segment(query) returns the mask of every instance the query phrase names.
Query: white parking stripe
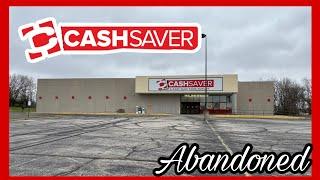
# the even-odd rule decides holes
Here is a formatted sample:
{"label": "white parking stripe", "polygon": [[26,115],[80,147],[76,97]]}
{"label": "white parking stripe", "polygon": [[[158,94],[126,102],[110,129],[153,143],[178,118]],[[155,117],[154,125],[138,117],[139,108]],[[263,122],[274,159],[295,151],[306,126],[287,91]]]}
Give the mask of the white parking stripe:
{"label": "white parking stripe", "polygon": [[[209,123],[207,119],[205,119],[205,120],[207,124],[215,135],[216,135],[221,143],[227,151],[231,154],[233,154],[233,152],[229,147],[224,141],[222,137],[221,137],[216,129]],[[250,176],[252,175],[246,172],[243,174],[246,176]]]}

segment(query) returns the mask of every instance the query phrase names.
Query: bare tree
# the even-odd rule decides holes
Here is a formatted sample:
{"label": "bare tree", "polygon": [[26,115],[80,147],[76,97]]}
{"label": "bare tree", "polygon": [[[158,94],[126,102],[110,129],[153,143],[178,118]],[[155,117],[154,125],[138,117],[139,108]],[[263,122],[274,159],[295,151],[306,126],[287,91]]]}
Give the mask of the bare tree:
{"label": "bare tree", "polygon": [[26,75],[12,74],[14,75],[10,75],[9,84],[9,100],[10,106],[14,106],[18,105],[22,107],[23,109],[26,105],[28,100],[33,100],[35,95],[35,83],[33,78],[32,77],[24,76]]}
{"label": "bare tree", "polygon": [[17,101],[18,98],[21,90],[20,84],[20,80],[18,79],[20,79],[19,75],[15,74],[9,76],[9,100],[10,106],[14,106]]}
{"label": "bare tree", "polygon": [[312,95],[311,88],[312,90],[311,84],[311,80],[306,78],[304,79],[303,80],[303,84],[304,92],[303,96],[304,104],[304,109],[305,113],[311,114],[311,101]]}
{"label": "bare tree", "polygon": [[275,91],[274,95],[275,103],[275,113],[277,114],[290,115],[296,115],[300,114],[304,107],[304,89],[302,86],[288,78],[284,78],[284,79],[275,82]]}

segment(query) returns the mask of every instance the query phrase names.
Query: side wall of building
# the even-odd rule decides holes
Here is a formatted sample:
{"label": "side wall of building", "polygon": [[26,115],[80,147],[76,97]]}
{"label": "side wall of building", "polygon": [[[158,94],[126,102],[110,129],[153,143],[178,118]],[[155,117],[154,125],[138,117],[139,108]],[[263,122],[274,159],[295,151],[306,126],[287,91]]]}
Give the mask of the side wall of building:
{"label": "side wall of building", "polygon": [[[112,78],[106,79],[100,78],[102,79],[42,79],[38,80],[37,101],[37,112],[115,112],[120,109],[133,113],[136,106],[142,106],[146,108],[147,113],[163,113],[180,114],[180,94],[143,94],[135,93],[135,78]],[[273,114],[273,108],[274,100],[273,93],[274,91],[273,82],[238,82],[238,91],[236,96],[232,96],[235,103],[233,107],[233,112],[240,114]]]}
{"label": "side wall of building", "polygon": [[104,79],[38,79],[37,100],[37,112],[115,112],[119,109],[123,109],[127,112],[135,112],[135,106],[141,106],[145,107],[148,113],[166,113],[179,114],[180,110],[180,95],[141,95],[135,93],[135,78],[118,78]]}
{"label": "side wall of building", "polygon": [[238,110],[237,108],[237,113],[240,114],[273,114],[274,112],[274,86],[272,81],[262,81],[260,82],[238,82],[237,104]]}

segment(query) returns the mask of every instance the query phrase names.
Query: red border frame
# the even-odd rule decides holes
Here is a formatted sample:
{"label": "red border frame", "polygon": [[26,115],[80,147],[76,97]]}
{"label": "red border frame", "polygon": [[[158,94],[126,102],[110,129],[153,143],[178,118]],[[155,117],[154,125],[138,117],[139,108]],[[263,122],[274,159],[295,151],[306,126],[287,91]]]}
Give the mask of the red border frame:
{"label": "red border frame", "polygon": [[[106,177],[54,177],[50,176],[44,177],[33,177],[35,176],[21,177],[9,176],[9,123],[8,92],[9,58],[9,7],[12,6],[312,6],[312,48],[315,49],[315,47],[319,48],[320,39],[319,38],[320,29],[319,27],[320,6],[319,0],[234,0],[217,0],[213,1],[199,0],[194,1],[164,0],[136,0],[132,1],[128,0],[106,0],[36,0],[2,0],[0,13],[2,26],[0,36],[0,41],[1,45],[0,52],[1,59],[0,64],[0,72],[1,76],[0,93],[1,98],[0,109],[1,116],[0,137],[0,141],[2,145],[0,148],[0,179],[23,179],[27,180],[42,179],[123,179],[152,179],[160,177],[147,176],[145,177]],[[316,129],[320,127],[319,112],[317,112],[317,108],[319,105],[319,95],[318,97],[319,85],[315,82],[319,82],[320,78],[318,78],[320,73],[315,70],[319,65],[319,58],[320,50],[316,51],[312,51],[312,88],[313,92],[312,105],[312,142],[313,146],[312,157],[313,161],[312,168],[312,177],[297,177],[291,176],[275,177],[278,179],[320,179],[320,150],[320,139],[318,136],[320,132]],[[247,177],[235,176],[237,177],[226,177],[216,176],[215,179],[240,179],[244,178],[253,179],[273,179],[274,177],[267,176],[259,177],[255,176]],[[173,177],[167,176],[159,178],[166,179],[197,179],[201,177],[181,177],[183,176]],[[201,179],[211,179],[214,177],[206,176],[202,176]],[[317,25],[316,19],[319,21]]]}

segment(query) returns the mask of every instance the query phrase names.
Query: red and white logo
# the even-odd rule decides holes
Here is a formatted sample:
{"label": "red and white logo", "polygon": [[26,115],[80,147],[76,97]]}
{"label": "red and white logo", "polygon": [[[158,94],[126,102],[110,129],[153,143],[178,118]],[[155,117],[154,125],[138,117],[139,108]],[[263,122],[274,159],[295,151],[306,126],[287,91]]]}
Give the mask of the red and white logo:
{"label": "red and white logo", "polygon": [[165,80],[167,79],[160,79],[162,80],[157,80],[156,82],[158,86],[158,90],[197,90],[201,90],[205,88],[205,87],[210,88],[214,88],[215,86],[215,81],[213,80],[206,80],[194,79],[190,80],[180,79],[171,79]]}
{"label": "red and white logo", "polygon": [[157,81],[158,86],[158,90],[163,90],[168,89],[168,87],[167,80],[163,79]]}
{"label": "red and white logo", "polygon": [[20,36],[21,40],[27,40],[28,38],[31,48],[32,49],[26,49],[25,54],[27,61],[33,63],[38,62],[47,58],[53,57],[58,55],[61,54],[62,50],[62,46],[59,42],[60,37],[56,30],[58,30],[55,19],[53,18],[48,18],[37,21],[36,23],[31,23],[20,26],[18,31]]}
{"label": "red and white logo", "polygon": [[34,63],[61,54],[106,54],[124,52],[153,53],[195,53],[201,48],[201,28],[199,24],[195,23],[59,23],[57,26],[55,18],[46,18],[36,22],[20,26],[18,30],[21,40],[29,40],[31,48],[26,50],[25,53],[28,62]]}

